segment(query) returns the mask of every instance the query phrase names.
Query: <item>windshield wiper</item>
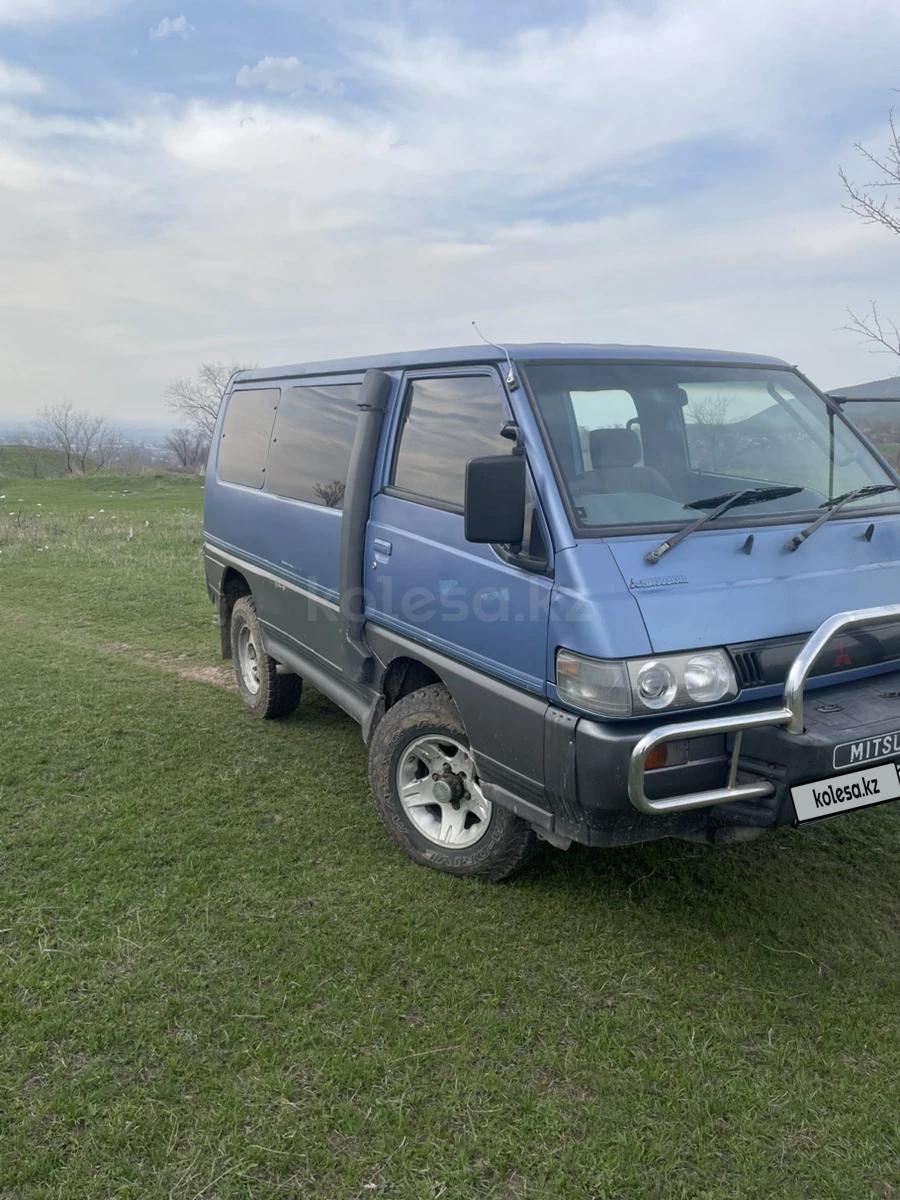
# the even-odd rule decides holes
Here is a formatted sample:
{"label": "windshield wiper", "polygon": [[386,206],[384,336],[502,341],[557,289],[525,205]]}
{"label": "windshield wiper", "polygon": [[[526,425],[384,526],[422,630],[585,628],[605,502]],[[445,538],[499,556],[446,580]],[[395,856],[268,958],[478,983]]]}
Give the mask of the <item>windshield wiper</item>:
{"label": "windshield wiper", "polygon": [[803,490],[801,486],[774,486],[756,487],[697,500],[685,505],[686,508],[712,509],[698,519],[681,529],[672,537],[664,541],[644,556],[644,561],[653,566],[667,553],[696,531],[708,525],[730,509],[793,495]]}
{"label": "windshield wiper", "polygon": [[846,505],[857,499],[881,494],[898,488],[898,484],[884,484],[880,485],[868,485],[852,490],[826,501],[818,507],[826,509],[813,523],[791,538],[785,544],[785,548],[790,551],[794,551],[832,517]]}

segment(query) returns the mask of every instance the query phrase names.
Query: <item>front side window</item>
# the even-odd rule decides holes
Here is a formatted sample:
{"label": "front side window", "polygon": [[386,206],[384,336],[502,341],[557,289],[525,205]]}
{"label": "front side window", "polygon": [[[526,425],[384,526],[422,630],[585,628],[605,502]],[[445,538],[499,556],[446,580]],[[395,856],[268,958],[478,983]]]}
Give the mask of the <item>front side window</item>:
{"label": "front side window", "polygon": [[286,497],[340,509],[343,504],[347,475],[357,416],[358,384],[296,386],[286,390],[280,404],[273,431],[266,476],[267,491]]}
{"label": "front side window", "polygon": [[411,496],[459,509],[463,506],[466,462],[471,458],[511,453],[510,442],[500,437],[500,429],[508,418],[500,394],[491,376],[453,376],[415,379],[410,383],[391,483],[398,490]]}
{"label": "front side window", "polygon": [[265,480],[266,462],[273,422],[280,397],[280,388],[234,390],[228,399],[219,442],[217,474],[223,481],[261,489]]}
{"label": "front side window", "polygon": [[900,470],[900,397],[895,400],[838,400],[843,412],[875,445],[879,451],[896,469]]}
{"label": "front side window", "polygon": [[[682,524],[704,510],[689,507],[695,502],[747,488],[774,484],[798,488],[794,495],[762,500],[741,511],[740,517],[807,514],[834,497],[857,488],[892,483],[883,468],[845,422],[801,378],[788,369],[694,365],[589,363],[531,364],[526,371],[553,458],[578,526],[599,530],[606,526]],[[854,501],[847,510],[897,504],[896,492]]]}

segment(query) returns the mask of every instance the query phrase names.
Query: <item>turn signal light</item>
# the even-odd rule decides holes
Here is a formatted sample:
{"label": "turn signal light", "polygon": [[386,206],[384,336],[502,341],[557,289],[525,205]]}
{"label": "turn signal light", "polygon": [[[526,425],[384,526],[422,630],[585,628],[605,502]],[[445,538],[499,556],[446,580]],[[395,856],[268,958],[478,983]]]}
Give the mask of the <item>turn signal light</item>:
{"label": "turn signal light", "polygon": [[647,756],[645,760],[645,769],[651,770],[661,768],[667,766],[668,756],[668,743],[663,743],[654,748]]}
{"label": "turn signal light", "polygon": [[645,769],[651,770],[665,767],[680,766],[688,762],[690,742],[685,740],[660,743],[647,756],[645,762]]}

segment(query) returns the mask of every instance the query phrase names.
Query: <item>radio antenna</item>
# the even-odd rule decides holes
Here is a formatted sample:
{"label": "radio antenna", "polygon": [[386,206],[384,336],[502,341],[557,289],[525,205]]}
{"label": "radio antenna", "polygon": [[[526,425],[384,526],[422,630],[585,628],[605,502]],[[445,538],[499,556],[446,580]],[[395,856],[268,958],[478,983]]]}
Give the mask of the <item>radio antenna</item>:
{"label": "radio antenna", "polygon": [[507,348],[492,341],[485,336],[479,328],[475,320],[472,320],[471,324],[482,341],[503,353],[505,355],[508,370],[505,382],[512,391],[519,386],[514,373],[510,355]]}

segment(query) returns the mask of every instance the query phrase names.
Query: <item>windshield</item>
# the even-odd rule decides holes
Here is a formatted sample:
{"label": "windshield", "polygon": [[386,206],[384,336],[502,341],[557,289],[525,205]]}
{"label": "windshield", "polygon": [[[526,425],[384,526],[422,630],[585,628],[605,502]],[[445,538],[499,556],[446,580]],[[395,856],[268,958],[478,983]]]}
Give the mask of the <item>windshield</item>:
{"label": "windshield", "polygon": [[[578,526],[588,528],[640,525],[674,525],[697,519],[693,502],[772,483],[792,490],[787,494],[765,495],[724,518],[752,522],[756,516],[800,516],[853,489],[893,482],[880,464],[843,420],[799,376],[787,369],[657,364],[530,363],[526,373],[556,466]],[[846,505],[844,512],[897,504],[895,493],[861,498]]]}

